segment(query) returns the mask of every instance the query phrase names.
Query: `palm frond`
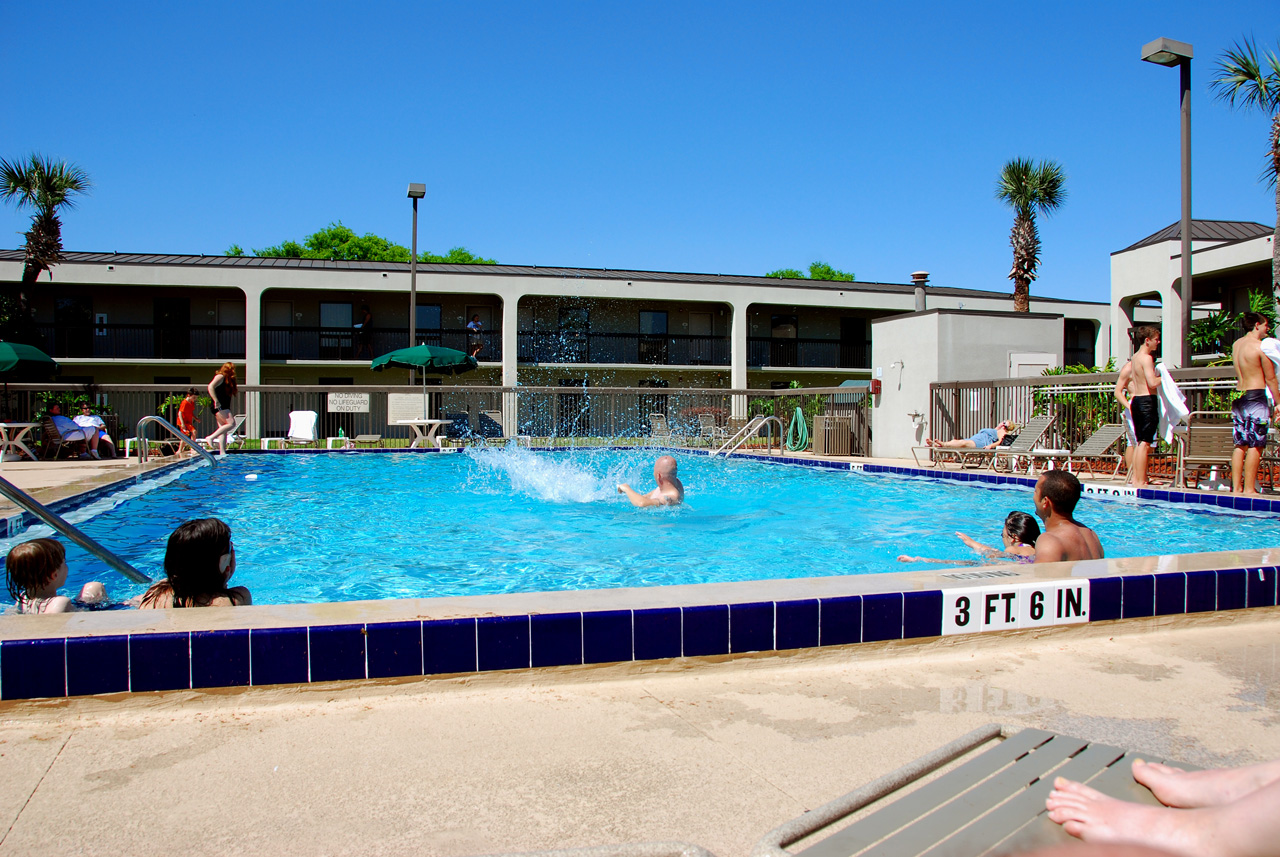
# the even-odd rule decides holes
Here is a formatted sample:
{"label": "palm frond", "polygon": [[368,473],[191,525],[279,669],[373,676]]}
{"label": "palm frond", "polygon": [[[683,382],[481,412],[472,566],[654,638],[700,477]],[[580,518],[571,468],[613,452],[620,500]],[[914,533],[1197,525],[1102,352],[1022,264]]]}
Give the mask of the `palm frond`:
{"label": "palm frond", "polygon": [[1219,58],[1211,85],[1218,98],[1234,107],[1257,108],[1268,114],[1280,111],[1280,56],[1275,52],[1260,52],[1251,36],[1238,41]]}

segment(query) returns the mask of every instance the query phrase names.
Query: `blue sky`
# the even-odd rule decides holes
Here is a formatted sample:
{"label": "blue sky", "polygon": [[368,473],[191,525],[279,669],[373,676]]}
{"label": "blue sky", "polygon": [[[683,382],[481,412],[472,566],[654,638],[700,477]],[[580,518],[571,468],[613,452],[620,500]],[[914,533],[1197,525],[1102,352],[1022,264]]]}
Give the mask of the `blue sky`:
{"label": "blue sky", "polygon": [[[988,3],[542,2],[535,3],[7,3],[0,73],[8,98],[0,119],[0,155],[11,158],[33,151],[71,160],[88,170],[97,186],[64,220],[64,243],[71,250],[221,254],[233,242],[250,249],[302,237],[333,220],[409,244],[408,181],[426,182],[418,247],[439,253],[459,244],[503,263],[751,274],[823,260],[868,281],[908,282],[910,272],[925,268],[937,285],[1008,290],[1010,212],[993,197],[995,177],[1009,157],[1054,158],[1066,168],[1069,199],[1061,211],[1041,224],[1044,260],[1033,294],[1107,301],[1110,253],[1173,222],[1179,216],[1177,72],[1139,61],[1140,45],[1162,35],[1194,43],[1193,184],[1195,217],[1275,222],[1274,198],[1260,182],[1267,119],[1230,110],[1207,91],[1213,61],[1232,41],[1251,33],[1273,48],[1280,39],[1273,0],[1233,2]],[[0,246],[20,247],[28,219],[10,206],[0,209]]]}

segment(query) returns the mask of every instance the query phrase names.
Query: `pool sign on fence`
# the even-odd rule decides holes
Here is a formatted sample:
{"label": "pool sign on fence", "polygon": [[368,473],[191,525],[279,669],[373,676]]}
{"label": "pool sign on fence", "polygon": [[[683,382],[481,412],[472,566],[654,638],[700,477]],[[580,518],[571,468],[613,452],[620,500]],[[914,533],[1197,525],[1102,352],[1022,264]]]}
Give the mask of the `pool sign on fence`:
{"label": "pool sign on fence", "polygon": [[370,409],[370,393],[349,393],[329,392],[327,396],[327,412],[332,413],[368,413]]}
{"label": "pool sign on fence", "polygon": [[1084,623],[1088,621],[1089,607],[1089,579],[1072,579],[943,590],[943,635],[947,635]]}

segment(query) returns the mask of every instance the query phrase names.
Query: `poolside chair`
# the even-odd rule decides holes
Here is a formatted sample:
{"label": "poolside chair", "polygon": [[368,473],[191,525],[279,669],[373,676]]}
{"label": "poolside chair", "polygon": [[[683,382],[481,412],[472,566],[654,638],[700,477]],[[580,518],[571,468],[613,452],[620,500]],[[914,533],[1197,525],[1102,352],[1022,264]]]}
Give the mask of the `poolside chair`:
{"label": "poolside chair", "polygon": [[1122,454],[1111,451],[1125,435],[1125,427],[1120,424],[1106,424],[1101,426],[1073,450],[1065,452],[1056,450],[1033,450],[1031,454],[1032,459],[1047,462],[1065,461],[1066,469],[1071,470],[1074,463],[1089,471],[1090,476],[1095,476],[1094,463],[1101,460],[1115,462],[1108,478],[1115,480],[1124,461]]}
{"label": "poolside chair", "polygon": [[1198,489],[1201,470],[1205,468],[1217,468],[1230,476],[1232,457],[1234,449],[1233,430],[1229,412],[1214,412],[1196,411],[1188,416],[1188,429],[1179,449],[1175,485],[1179,487],[1186,487],[1186,479],[1194,473]]}
{"label": "poolside chair", "polygon": [[996,469],[1020,467],[1022,459],[1026,459],[1030,472],[1032,450],[1039,444],[1057,418],[1052,415],[1044,415],[1030,418],[1019,430],[1014,440],[1007,446],[989,450],[970,448],[927,447],[912,447],[913,456],[919,465],[918,450],[927,450],[931,452],[931,458],[935,466],[940,466],[949,458],[955,461],[961,468],[971,466],[984,466]]}
{"label": "poolside chair", "polygon": [[[243,427],[247,419],[247,414],[235,414],[233,418],[233,426],[231,431],[226,437],[226,449],[242,448],[246,439],[243,433]],[[206,449],[213,449],[217,447],[216,441],[210,445],[204,438],[193,439],[194,443]]]}
{"label": "poolside chair", "polygon": [[384,445],[382,436],[379,434],[358,434],[351,439],[352,446],[374,446],[383,447]]}
{"label": "poolside chair", "polygon": [[501,411],[493,410],[479,412],[477,434],[487,439],[500,439],[505,436],[502,424],[503,416]]}
{"label": "poolside chair", "polygon": [[316,411],[293,411],[289,413],[290,423],[288,434],[283,440],[283,446],[295,446],[310,445],[314,447],[318,447],[317,427],[318,415]]}
{"label": "poolside chair", "polygon": [[648,414],[650,429],[650,437],[654,442],[666,444],[674,443],[675,439],[673,433],[668,425],[666,415],[657,412]]}
{"label": "poolside chair", "polygon": [[[59,431],[52,417],[46,416],[41,421],[41,454],[43,459],[56,459],[65,453],[69,457],[76,457],[87,451],[87,441],[83,439],[82,429],[70,430],[65,434]],[[81,436],[73,438],[67,437],[72,434]]]}
{"label": "poolside chair", "polygon": [[710,413],[698,413],[699,437],[705,441],[709,447],[721,442],[728,440],[729,436],[727,429],[718,425],[715,415]]}
{"label": "poolside chair", "polygon": [[[753,848],[751,857],[792,857],[785,847],[857,816],[852,823],[794,853],[806,857],[853,857],[860,854],[947,857],[1026,853],[1042,847],[1076,841],[1047,817],[1045,802],[1057,776],[1083,782],[1112,797],[1160,806],[1150,791],[1132,779],[1131,766],[1135,754],[1122,749],[1033,728],[1017,730],[991,723],[853,792],[810,811],[768,833]],[[931,781],[886,804],[897,792],[932,775]],[[934,774],[958,760],[964,760],[938,777]],[[1186,770],[1195,767],[1173,762]],[[1143,755],[1149,761],[1159,756]]]}

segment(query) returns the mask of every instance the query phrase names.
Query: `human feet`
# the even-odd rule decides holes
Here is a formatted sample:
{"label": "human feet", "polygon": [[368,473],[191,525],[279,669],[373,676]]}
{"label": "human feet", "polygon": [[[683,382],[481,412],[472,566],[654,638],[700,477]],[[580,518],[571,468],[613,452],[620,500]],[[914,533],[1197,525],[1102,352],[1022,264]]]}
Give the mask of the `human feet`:
{"label": "human feet", "polygon": [[1067,833],[1091,844],[1130,843],[1146,845],[1187,857],[1207,857],[1220,851],[1213,846],[1212,825],[1204,815],[1215,810],[1195,809],[1186,810],[1141,805],[1109,797],[1088,786],[1058,777],[1046,803],[1049,818],[1062,826]]}
{"label": "human feet", "polygon": [[1158,763],[1148,763],[1139,759],[1134,761],[1132,768],[1134,779],[1148,788],[1160,802],[1170,807],[1187,808],[1217,806],[1234,801],[1260,788],[1280,779],[1280,760],[1245,767],[1196,771],[1187,771]]}

